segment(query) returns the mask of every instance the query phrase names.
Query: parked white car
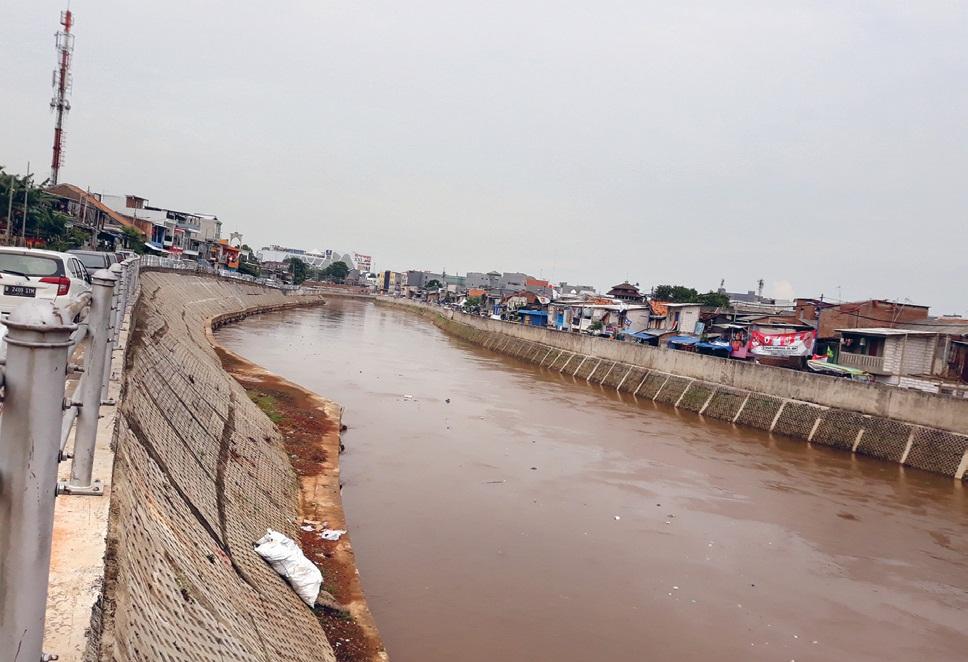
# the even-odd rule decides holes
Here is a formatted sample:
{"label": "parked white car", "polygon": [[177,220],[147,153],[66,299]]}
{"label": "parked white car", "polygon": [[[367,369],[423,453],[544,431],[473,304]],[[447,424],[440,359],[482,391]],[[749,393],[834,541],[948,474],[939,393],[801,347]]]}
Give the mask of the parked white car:
{"label": "parked white car", "polygon": [[83,264],[74,255],[52,251],[11,247],[0,247],[0,317],[5,318],[14,308],[32,299],[53,300],[56,306],[65,308],[74,304],[86,293],[91,291],[91,278]]}

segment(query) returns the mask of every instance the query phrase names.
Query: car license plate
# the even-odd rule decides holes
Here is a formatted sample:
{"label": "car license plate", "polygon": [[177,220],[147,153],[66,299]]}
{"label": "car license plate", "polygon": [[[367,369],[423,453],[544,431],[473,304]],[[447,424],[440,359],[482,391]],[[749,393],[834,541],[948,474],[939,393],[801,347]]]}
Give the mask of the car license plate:
{"label": "car license plate", "polygon": [[5,285],[3,291],[4,295],[8,296],[31,297],[35,297],[36,288],[16,285]]}

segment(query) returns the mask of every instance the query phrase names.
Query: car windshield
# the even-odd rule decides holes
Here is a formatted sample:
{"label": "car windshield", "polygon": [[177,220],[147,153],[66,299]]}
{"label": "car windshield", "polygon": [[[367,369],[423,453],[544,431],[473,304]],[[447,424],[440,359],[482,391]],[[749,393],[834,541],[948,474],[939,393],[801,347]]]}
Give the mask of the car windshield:
{"label": "car windshield", "polygon": [[89,269],[101,269],[105,268],[109,265],[105,259],[105,254],[97,253],[99,254],[74,254],[81,261],[83,265]]}
{"label": "car windshield", "polygon": [[52,257],[24,254],[0,252],[0,272],[6,272],[38,277],[60,275],[60,261]]}

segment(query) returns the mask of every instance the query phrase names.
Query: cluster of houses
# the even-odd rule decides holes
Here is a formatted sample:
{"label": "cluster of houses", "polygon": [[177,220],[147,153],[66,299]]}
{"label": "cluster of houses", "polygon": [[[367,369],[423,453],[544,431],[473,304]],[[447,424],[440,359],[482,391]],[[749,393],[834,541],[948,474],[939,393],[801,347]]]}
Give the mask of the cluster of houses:
{"label": "cluster of houses", "polygon": [[928,307],[879,299],[841,303],[809,298],[781,301],[752,292],[732,293],[720,288],[719,305],[659,300],[629,282],[619,283],[603,294],[588,285],[556,284],[521,273],[471,272],[464,275],[418,271],[397,272],[385,271],[372,278],[371,287],[382,293],[460,308],[472,314],[569,333],[585,333],[622,341],[815,372],[968,398],[968,319],[930,316]]}
{"label": "cluster of houses", "polygon": [[298,259],[312,269],[320,270],[342,261],[350,269],[344,281],[354,285],[375,283],[375,278],[370,272],[372,260],[371,256],[353,252],[347,252],[331,249],[313,249],[307,250],[277,245],[272,245],[262,248],[254,254],[259,264],[261,272],[264,276],[276,277],[283,280],[289,277],[291,259]]}
{"label": "cluster of houses", "polygon": [[233,270],[238,268],[243,250],[240,233],[232,233],[228,238],[222,237],[222,222],[214,215],[180,211],[150,205],[148,199],[133,195],[116,195],[93,193],[71,184],[63,183],[48,188],[44,191],[56,200],[59,210],[70,218],[71,226],[89,234],[89,247],[113,251],[129,247],[130,239],[124,230],[129,227],[140,238],[146,251],[157,255],[201,262],[224,269]]}

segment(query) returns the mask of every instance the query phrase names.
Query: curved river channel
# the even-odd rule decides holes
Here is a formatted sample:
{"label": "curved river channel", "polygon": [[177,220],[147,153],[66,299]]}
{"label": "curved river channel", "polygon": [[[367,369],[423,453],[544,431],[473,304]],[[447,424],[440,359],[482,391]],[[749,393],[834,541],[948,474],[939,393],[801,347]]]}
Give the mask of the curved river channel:
{"label": "curved river channel", "polygon": [[841,660],[965,660],[968,655],[968,492],[959,481],[679,412],[500,355],[451,337],[417,316],[362,300],[332,299],[323,307],[256,316],[218,331],[218,342],[267,369],[344,405],[343,499],[364,590],[393,662],[565,662],[663,660]]}

